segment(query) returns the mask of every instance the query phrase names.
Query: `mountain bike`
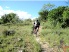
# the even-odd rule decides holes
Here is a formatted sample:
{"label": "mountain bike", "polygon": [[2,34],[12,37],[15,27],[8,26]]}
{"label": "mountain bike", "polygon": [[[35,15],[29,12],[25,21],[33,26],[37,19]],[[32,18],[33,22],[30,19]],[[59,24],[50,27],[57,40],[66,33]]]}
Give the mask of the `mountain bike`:
{"label": "mountain bike", "polygon": [[33,26],[32,34],[35,34],[37,37],[38,29],[37,27],[36,30]]}

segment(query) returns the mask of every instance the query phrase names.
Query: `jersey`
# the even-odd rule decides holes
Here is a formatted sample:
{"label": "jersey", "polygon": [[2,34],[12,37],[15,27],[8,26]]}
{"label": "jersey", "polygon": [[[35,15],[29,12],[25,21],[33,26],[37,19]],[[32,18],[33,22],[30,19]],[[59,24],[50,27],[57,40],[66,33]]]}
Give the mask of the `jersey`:
{"label": "jersey", "polygon": [[34,26],[40,26],[40,22],[39,21],[35,21],[34,24]]}
{"label": "jersey", "polygon": [[40,26],[40,22],[38,20],[37,25],[38,26]]}

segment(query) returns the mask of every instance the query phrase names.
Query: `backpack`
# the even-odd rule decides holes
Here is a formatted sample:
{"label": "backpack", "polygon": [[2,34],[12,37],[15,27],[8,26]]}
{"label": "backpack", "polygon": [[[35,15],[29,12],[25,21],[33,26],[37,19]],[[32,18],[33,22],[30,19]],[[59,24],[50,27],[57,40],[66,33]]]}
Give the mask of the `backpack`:
{"label": "backpack", "polygon": [[40,22],[37,22],[37,26],[40,26]]}

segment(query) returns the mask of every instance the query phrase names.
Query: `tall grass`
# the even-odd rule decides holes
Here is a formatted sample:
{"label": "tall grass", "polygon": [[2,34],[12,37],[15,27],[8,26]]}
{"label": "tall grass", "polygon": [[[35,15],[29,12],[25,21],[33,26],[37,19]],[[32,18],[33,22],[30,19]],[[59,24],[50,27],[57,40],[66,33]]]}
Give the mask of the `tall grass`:
{"label": "tall grass", "polygon": [[[50,47],[59,46],[60,45],[60,41],[63,40],[64,41],[64,45],[69,46],[69,27],[64,29],[59,27],[53,27],[55,28],[52,27],[47,23],[48,24],[44,23],[43,26],[42,30],[40,34],[42,34],[40,36],[42,39],[43,40],[49,43],[50,45]],[[69,50],[68,49],[68,51],[69,51]]]}
{"label": "tall grass", "polygon": [[[39,52],[40,50],[40,46],[36,41],[31,33],[32,29],[31,30],[32,26],[28,25],[29,26],[16,26],[18,25],[12,26],[14,25],[10,26],[10,28],[7,26],[0,25],[0,52],[19,52],[17,51],[22,50],[24,52]],[[10,30],[8,29],[13,30],[17,31],[16,32],[14,35],[8,36],[4,36],[4,34],[2,32],[5,30]]]}

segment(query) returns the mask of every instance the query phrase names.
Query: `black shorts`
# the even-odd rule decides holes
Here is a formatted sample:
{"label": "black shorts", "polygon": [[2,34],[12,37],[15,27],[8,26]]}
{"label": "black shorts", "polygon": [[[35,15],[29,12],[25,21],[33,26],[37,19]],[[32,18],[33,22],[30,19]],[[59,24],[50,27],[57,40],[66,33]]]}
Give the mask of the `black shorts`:
{"label": "black shorts", "polygon": [[39,26],[35,26],[34,29],[40,28],[39,27]]}

